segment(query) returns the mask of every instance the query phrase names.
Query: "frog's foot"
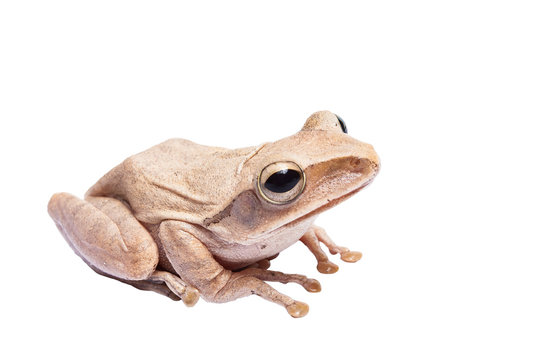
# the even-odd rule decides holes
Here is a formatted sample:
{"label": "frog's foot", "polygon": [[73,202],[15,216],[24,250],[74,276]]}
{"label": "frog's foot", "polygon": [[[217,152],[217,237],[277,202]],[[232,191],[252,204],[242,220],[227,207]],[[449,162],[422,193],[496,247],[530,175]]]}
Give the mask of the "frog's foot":
{"label": "frog's foot", "polygon": [[312,226],[313,229],[319,241],[323,243],[329,249],[330,253],[334,255],[339,253],[342,260],[346,262],[353,263],[359,261],[362,257],[362,252],[352,251],[345,247],[341,247],[334,243],[323,228],[316,226]]}
{"label": "frog's foot", "polygon": [[199,298],[199,294],[198,290],[191,286],[187,284],[183,281],[177,276],[165,271],[155,271],[148,279],[148,281],[157,285],[161,285],[165,284],[168,289],[175,295],[183,301],[185,305],[189,307],[194,306],[197,302]]}
{"label": "frog's foot", "polygon": [[342,260],[346,262],[355,262],[361,259],[362,253],[354,251],[351,251],[347,248],[336,245],[322,228],[317,226],[312,226],[300,239],[314,255],[317,261],[317,268],[319,272],[327,274],[335,273],[339,269],[338,265],[331,262],[326,254],[320,246],[321,242],[328,248],[331,254],[335,254],[339,253]]}

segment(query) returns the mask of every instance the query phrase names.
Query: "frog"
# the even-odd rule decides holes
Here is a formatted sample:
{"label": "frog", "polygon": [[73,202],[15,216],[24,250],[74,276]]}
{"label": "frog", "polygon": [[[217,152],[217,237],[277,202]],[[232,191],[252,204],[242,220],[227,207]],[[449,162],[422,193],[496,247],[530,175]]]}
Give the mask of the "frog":
{"label": "frog", "polygon": [[318,272],[325,274],[335,273],[339,267],[329,259],[321,244],[333,255],[339,254],[344,262],[357,262],[362,257],[362,253],[337,245],[322,228],[314,224],[318,215],[356,194],[372,182],[380,168],[379,158],[373,147],[350,136],[342,118],[329,111],[319,111],[308,117],[300,131],[283,139],[256,146],[232,149],[202,145],[183,139],[173,138],[126,159],[103,176],[86,193],[83,199],[64,192],[54,194],[48,202],[48,213],[71,248],[89,267],[99,274],[131,285],[139,289],[153,291],[190,306],[194,306],[200,297],[209,302],[224,303],[254,294],[284,307],[293,318],[306,316],[309,306],[276,290],[268,282],[297,283],[309,292],[321,292],[321,285],[317,280],[301,275],[270,270],[270,261],[296,242],[302,242],[314,256]]}

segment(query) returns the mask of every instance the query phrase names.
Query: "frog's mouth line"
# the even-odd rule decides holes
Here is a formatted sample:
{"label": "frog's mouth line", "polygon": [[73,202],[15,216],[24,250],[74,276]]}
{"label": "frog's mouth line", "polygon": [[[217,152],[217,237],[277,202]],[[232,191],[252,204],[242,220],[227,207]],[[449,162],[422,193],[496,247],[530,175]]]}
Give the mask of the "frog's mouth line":
{"label": "frog's mouth line", "polygon": [[359,187],[335,199],[330,201],[314,210],[297,218],[286,224],[283,226],[293,226],[300,222],[301,222],[311,217],[316,216],[321,213],[335,206],[349,198],[370,184],[376,176],[372,176],[370,179]]}

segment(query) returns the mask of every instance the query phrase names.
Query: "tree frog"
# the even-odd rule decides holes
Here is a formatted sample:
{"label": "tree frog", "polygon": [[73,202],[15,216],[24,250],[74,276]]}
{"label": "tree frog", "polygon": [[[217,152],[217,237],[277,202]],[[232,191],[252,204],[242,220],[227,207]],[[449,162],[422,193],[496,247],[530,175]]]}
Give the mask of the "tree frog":
{"label": "tree frog", "polygon": [[308,305],[284,295],[273,288],[266,282],[297,283],[310,292],[318,292],[321,288],[318,281],[305,276],[268,270],[271,259],[299,240],[314,254],[320,273],[335,273],[338,268],[321,249],[320,242],[333,254],[340,254],[342,261],[357,262],[363,254],[335,244],[323,229],[314,225],[314,221],[320,213],[350,197],[371,183],[379,169],[379,159],[372,146],[349,137],[344,121],[330,111],[320,111],[310,116],[298,133],[277,141],[235,150],[200,145],[183,139],[171,139],[127,159],[110,171],[88,190],[83,200],[67,193],[54,194],[48,204],[48,212],[74,252],[99,274],[119,280],[143,290],[151,290],[192,307],[201,295],[206,301],[222,303],[253,294],[283,306],[292,317],[303,317],[308,311]]}

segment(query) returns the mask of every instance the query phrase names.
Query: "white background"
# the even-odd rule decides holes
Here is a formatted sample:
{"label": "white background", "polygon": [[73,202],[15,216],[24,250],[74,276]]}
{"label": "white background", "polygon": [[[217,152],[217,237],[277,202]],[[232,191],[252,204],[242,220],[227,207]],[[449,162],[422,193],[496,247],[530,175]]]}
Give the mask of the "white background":
{"label": "white background", "polygon": [[[1,355],[3,359],[57,358],[195,359],[357,358],[366,359],[538,359],[540,355],[539,167],[540,73],[540,12],[536,1],[276,1],[263,3],[254,1],[21,1],[0,2],[1,225]],[[313,295],[294,284],[274,286],[311,307],[306,318],[292,320],[282,308],[254,296],[223,305],[200,302],[192,309],[153,293],[143,292],[93,273],[68,247],[46,212],[47,201],[54,192],[65,191],[81,196],[95,181],[124,158],[173,136],[209,145],[236,147],[255,145],[294,134],[310,113],[327,108],[345,118],[351,136],[374,145],[382,160],[382,171],[371,186],[318,219],[338,243],[365,253],[358,264],[340,264],[340,271],[332,276],[317,273],[312,255],[298,243],[275,259],[271,269],[305,274],[320,279],[324,291]]]}

